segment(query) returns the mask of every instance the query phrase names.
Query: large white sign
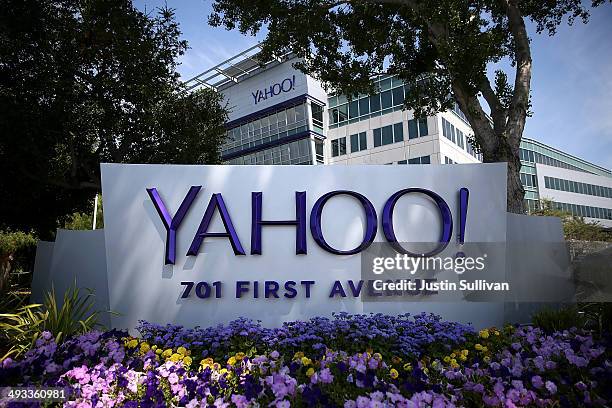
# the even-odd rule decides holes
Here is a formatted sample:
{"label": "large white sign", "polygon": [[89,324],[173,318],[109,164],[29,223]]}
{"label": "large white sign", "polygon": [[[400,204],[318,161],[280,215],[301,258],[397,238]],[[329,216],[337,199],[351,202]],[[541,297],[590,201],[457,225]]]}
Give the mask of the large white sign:
{"label": "large white sign", "polygon": [[[360,278],[360,252],[372,242],[437,242],[443,239],[449,248],[456,244],[461,218],[460,191],[469,190],[469,209],[465,215],[465,242],[504,242],[506,238],[506,164],[376,166],[203,166],[102,164],[102,171],[105,223],[105,237],[110,308],[121,315],[113,317],[113,327],[134,327],[139,319],[162,323],[171,322],[190,326],[215,324],[243,316],[261,320],[268,325],[340,311],[355,313],[378,311],[394,313],[425,310],[443,314],[447,318],[476,321],[481,317],[495,315],[495,310],[478,303],[464,305],[460,308],[452,304],[380,302],[364,303],[354,289]],[[344,287],[347,296],[338,295],[338,284]]]}

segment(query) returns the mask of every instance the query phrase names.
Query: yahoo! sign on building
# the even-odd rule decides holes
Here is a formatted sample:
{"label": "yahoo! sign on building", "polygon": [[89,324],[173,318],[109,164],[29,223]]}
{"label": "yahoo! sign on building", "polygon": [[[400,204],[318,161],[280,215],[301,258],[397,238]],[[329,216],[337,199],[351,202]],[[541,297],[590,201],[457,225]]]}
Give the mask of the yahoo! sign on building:
{"label": "yahoo! sign on building", "polygon": [[[425,256],[456,250],[459,242],[504,242],[506,233],[505,198],[505,164],[483,164],[452,166],[197,166],[104,164],[102,168],[105,221],[105,236],[110,308],[121,313],[113,322],[114,326],[133,327],[138,319],[192,325],[205,325],[245,316],[271,324],[339,311],[355,313],[378,311],[391,313],[408,311],[406,303],[363,303],[360,298],[360,253],[376,242],[388,242],[396,252],[414,255],[405,242],[432,242],[431,250]],[[431,311],[454,317],[437,308],[445,305],[427,304]],[[349,295],[335,296],[337,287],[343,287]]]}

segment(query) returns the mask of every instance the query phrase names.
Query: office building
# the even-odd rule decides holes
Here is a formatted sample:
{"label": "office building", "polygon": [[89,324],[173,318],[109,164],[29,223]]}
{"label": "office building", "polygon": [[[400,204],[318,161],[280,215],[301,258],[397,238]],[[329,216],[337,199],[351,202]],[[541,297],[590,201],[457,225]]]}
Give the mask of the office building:
{"label": "office building", "polygon": [[[258,58],[259,46],[254,46],[185,82],[189,90],[202,86],[214,88],[223,94],[230,110],[226,141],[220,153],[227,164],[294,164],[327,165],[350,164],[443,164],[448,165],[481,162],[482,156],[474,151],[470,142],[473,132],[459,107],[431,116],[419,118],[403,108],[404,98],[409,89],[399,78],[384,74],[375,79],[378,93],[351,98],[327,92],[319,81],[293,68],[295,59],[292,55],[277,56],[262,67]],[[558,150],[532,139],[524,138],[521,144],[521,180],[526,190],[525,203],[527,211],[535,210],[542,199],[550,199],[555,207],[612,228],[612,171],[606,169]]]}

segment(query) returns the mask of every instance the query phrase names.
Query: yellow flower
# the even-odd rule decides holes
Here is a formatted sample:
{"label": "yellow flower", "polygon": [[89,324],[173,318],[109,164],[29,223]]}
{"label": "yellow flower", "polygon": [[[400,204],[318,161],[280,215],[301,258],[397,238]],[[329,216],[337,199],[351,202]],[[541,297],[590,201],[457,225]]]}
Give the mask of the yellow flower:
{"label": "yellow flower", "polygon": [[449,363],[451,359],[450,356],[445,356],[443,360],[445,363]]}
{"label": "yellow flower", "polygon": [[173,353],[172,349],[167,349],[163,351],[162,356],[162,357],[166,358],[171,356]]}
{"label": "yellow flower", "polygon": [[294,360],[300,359],[305,356],[303,352],[296,352],[294,356]]}
{"label": "yellow flower", "polygon": [[428,368],[426,367],[425,366],[422,370],[424,374],[428,374],[429,372]]}
{"label": "yellow flower", "polygon": [[187,350],[185,347],[181,346],[177,348],[177,353],[184,356],[185,354],[186,356]]}
{"label": "yellow flower", "polygon": [[466,361],[467,359],[466,355],[462,354],[459,356],[459,359],[462,361]]}
{"label": "yellow flower", "polygon": [[156,354],[162,354],[163,352],[163,350],[161,349],[157,349],[155,350]]}
{"label": "yellow flower", "polygon": [[465,349],[461,351],[461,354],[465,356],[467,356],[469,353],[470,352],[466,349]]}
{"label": "yellow flower", "polygon": [[129,348],[134,348],[138,346],[138,340],[136,339],[131,339],[126,342],[126,346]]}
{"label": "yellow flower", "polygon": [[379,353],[374,353],[373,356],[373,358],[379,361],[383,360],[382,359],[382,355]]}
{"label": "yellow flower", "polygon": [[200,365],[204,367],[211,366],[212,366],[214,362],[212,358],[209,357],[202,360],[201,359]]}
{"label": "yellow flower", "polygon": [[143,354],[148,352],[150,350],[150,346],[145,342],[143,342],[140,347],[140,350]]}
{"label": "yellow flower", "polygon": [[452,362],[451,361],[450,367],[454,369],[459,368],[459,364],[456,363],[456,361]]}
{"label": "yellow flower", "polygon": [[438,365],[438,360],[436,360],[432,362],[431,365],[432,368],[436,368]]}
{"label": "yellow flower", "polygon": [[495,330],[494,333],[495,336],[499,336],[500,334],[501,333],[497,330]]}
{"label": "yellow flower", "polygon": [[483,348],[483,346],[482,345],[478,343],[478,344],[475,345],[475,349],[478,350],[482,350]]}
{"label": "yellow flower", "polygon": [[192,358],[188,356],[186,356],[183,358],[183,362],[185,366],[190,366],[192,363]]}
{"label": "yellow flower", "polygon": [[311,364],[312,362],[312,360],[306,357],[303,357],[302,356],[301,361],[304,366],[307,366]]}
{"label": "yellow flower", "polygon": [[373,353],[373,349],[372,348],[368,348],[367,350],[366,348],[366,353],[368,354],[368,358],[369,356],[370,358]]}
{"label": "yellow flower", "polygon": [[485,356],[483,359],[486,363],[490,363],[491,359],[489,356]]}
{"label": "yellow flower", "polygon": [[489,329],[484,329],[479,332],[479,336],[484,339],[486,339],[488,338],[490,334],[488,330]]}
{"label": "yellow flower", "polygon": [[456,359],[456,355],[454,352],[450,354],[450,357],[454,359],[455,357]]}
{"label": "yellow flower", "polygon": [[240,352],[235,355],[236,360],[240,361],[244,359],[246,356],[246,354],[242,352]]}
{"label": "yellow flower", "polygon": [[483,346],[482,349],[483,352],[487,352],[488,350],[489,349],[485,346]]}
{"label": "yellow flower", "polygon": [[390,376],[393,380],[394,379],[398,378],[399,374],[397,370],[394,368],[393,367],[390,371]]}
{"label": "yellow flower", "polygon": [[227,364],[232,365],[236,364],[237,361],[235,357],[231,356],[233,357],[231,357],[227,360]]}
{"label": "yellow flower", "polygon": [[412,365],[409,363],[405,363],[403,367],[404,370],[407,371],[412,371]]}
{"label": "yellow flower", "polygon": [[222,369],[218,372],[221,374],[227,374],[228,372],[229,371],[225,368]]}
{"label": "yellow flower", "polygon": [[306,374],[309,378],[310,377],[314,374],[315,371],[314,368],[310,367],[306,372]]}
{"label": "yellow flower", "polygon": [[169,360],[173,362],[177,362],[181,360],[182,358],[183,357],[179,354],[175,353],[169,357]]}

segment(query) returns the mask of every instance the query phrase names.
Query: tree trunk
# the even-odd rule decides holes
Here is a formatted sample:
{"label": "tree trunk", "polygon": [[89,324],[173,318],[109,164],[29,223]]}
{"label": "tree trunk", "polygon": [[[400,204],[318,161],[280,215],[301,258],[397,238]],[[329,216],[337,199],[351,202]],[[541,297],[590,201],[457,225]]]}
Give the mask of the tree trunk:
{"label": "tree trunk", "polygon": [[7,292],[9,288],[9,284],[11,267],[12,255],[7,255],[0,258],[0,296],[4,296],[5,292]]}
{"label": "tree trunk", "polygon": [[511,213],[516,213],[520,214],[524,213],[524,197],[525,191],[520,179],[520,171],[521,165],[518,146],[510,144],[506,137],[498,136],[497,144],[496,148],[490,151],[483,149],[483,162],[507,162],[507,211]]}

